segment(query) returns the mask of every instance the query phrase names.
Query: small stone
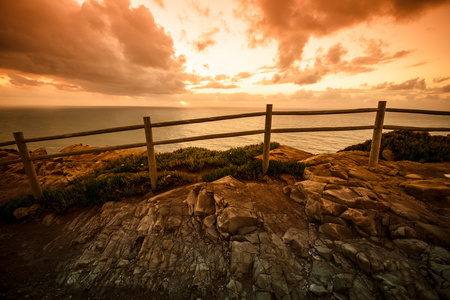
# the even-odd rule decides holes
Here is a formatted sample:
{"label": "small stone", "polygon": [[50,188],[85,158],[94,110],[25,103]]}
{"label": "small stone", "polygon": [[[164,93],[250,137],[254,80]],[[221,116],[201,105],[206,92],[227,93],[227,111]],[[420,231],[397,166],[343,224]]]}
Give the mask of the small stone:
{"label": "small stone", "polygon": [[299,188],[295,188],[291,190],[289,195],[291,200],[301,204],[304,204],[306,201],[307,197],[304,192],[300,189]]}
{"label": "small stone", "polygon": [[216,228],[214,227],[210,227],[205,230],[205,233],[206,235],[210,240],[215,241],[219,240],[219,234]]}
{"label": "small stone", "polygon": [[367,274],[371,274],[371,265],[370,261],[366,255],[362,252],[358,252],[356,255],[356,263],[361,270],[362,270]]}
{"label": "small stone", "polygon": [[319,255],[323,258],[328,261],[331,261],[332,259],[333,251],[329,248],[324,245],[318,245],[320,246],[315,246],[315,248]]}
{"label": "small stone", "polygon": [[407,174],[406,173],[405,178],[410,179],[420,180],[424,179],[423,176],[422,176],[418,174]]}
{"label": "small stone", "polygon": [[389,176],[396,176],[399,172],[399,170],[397,169],[393,169],[391,170],[386,174]]}
{"label": "small stone", "polygon": [[315,294],[316,295],[320,297],[322,297],[326,296],[329,292],[326,288],[320,285],[312,284],[309,286],[309,290]]}
{"label": "small stone", "polygon": [[211,215],[204,218],[206,219],[203,220],[203,224],[208,228],[213,227],[216,222],[216,218],[215,215]]}
{"label": "small stone", "polygon": [[346,170],[334,167],[330,169],[332,175],[336,177],[341,178],[345,180],[348,180],[348,172]]}
{"label": "small stone", "polygon": [[16,219],[17,220],[18,220],[32,216],[36,214],[40,209],[41,208],[39,204],[33,204],[32,206],[28,207],[20,207],[14,210],[13,214]]}
{"label": "small stone", "polygon": [[412,228],[408,226],[401,226],[396,229],[391,231],[391,239],[404,238],[417,238],[417,234],[415,230]]}

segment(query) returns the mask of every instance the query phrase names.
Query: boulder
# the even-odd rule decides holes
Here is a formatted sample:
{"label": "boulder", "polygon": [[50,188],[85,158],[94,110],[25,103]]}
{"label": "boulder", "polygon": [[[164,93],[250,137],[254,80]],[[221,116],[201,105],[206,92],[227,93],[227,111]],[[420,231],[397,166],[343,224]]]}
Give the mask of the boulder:
{"label": "boulder", "polygon": [[408,182],[403,184],[407,192],[411,195],[418,199],[426,201],[438,201],[450,196],[450,188],[448,185],[436,180],[413,180],[415,181]]}
{"label": "boulder", "polygon": [[347,211],[347,206],[340,204],[324,199],[322,199],[321,214],[329,215],[334,216],[338,216],[342,214],[346,209]]}
{"label": "boulder", "polygon": [[348,188],[344,188],[340,189],[328,189],[323,192],[323,197],[326,199],[330,200],[339,204],[350,206],[350,204],[354,203],[356,198],[360,197],[360,196],[352,190]]}
{"label": "boulder", "polygon": [[393,241],[394,245],[402,250],[409,255],[415,256],[419,256],[424,253],[428,253],[430,248],[428,244],[425,242],[415,239],[396,239],[394,240]]}
{"label": "boulder", "polygon": [[195,208],[195,206],[197,202],[197,200],[199,189],[197,188],[198,189],[193,189],[189,192],[188,196],[184,202],[187,204],[189,213],[190,215],[194,214]]}
{"label": "boulder", "polygon": [[348,170],[341,168],[338,167],[334,167],[330,169],[332,176],[340,178],[346,180],[348,180]]}
{"label": "boulder", "polygon": [[322,202],[320,198],[309,198],[306,203],[305,212],[311,221],[323,222],[322,221],[321,213],[322,209]]}
{"label": "boulder", "polygon": [[217,225],[219,229],[225,232],[235,235],[241,227],[252,226],[257,225],[257,217],[251,211],[245,210],[241,208],[235,207],[226,207],[222,212],[217,218]]}
{"label": "boulder", "polygon": [[351,229],[345,226],[343,226],[338,224],[330,223],[325,223],[319,227],[319,232],[326,235],[327,236],[334,240],[339,240],[352,239],[353,237],[353,233]]}
{"label": "boulder", "polygon": [[196,207],[195,205],[194,215],[202,216],[205,215],[210,215],[214,214],[215,210],[215,201],[213,197],[208,193],[206,188],[203,188],[199,193],[197,198]]}
{"label": "boulder", "polygon": [[47,155],[47,152],[45,148],[43,147],[38,149],[37,149],[31,152],[30,155],[32,157]]}
{"label": "boulder", "polygon": [[294,250],[299,251],[302,256],[304,257],[308,257],[309,242],[308,239],[308,229],[302,230],[295,228],[290,227],[285,233],[282,238],[283,242],[290,245]]}
{"label": "boulder", "polygon": [[253,244],[249,242],[244,242],[232,241],[231,244],[231,262],[230,269],[231,273],[239,279],[243,279],[244,275],[249,273],[252,271],[253,263],[253,258],[256,253],[258,253],[258,246]]}
{"label": "boulder", "polygon": [[216,216],[214,215],[210,215],[206,217],[205,218],[203,221],[204,226],[205,224],[205,227],[209,228],[213,227],[216,222]]}
{"label": "boulder", "polygon": [[316,181],[306,180],[298,183],[297,184],[300,190],[307,196],[315,194],[322,195],[324,188],[326,185],[326,183],[318,182]]}
{"label": "boulder", "polygon": [[375,236],[379,235],[381,230],[381,217],[378,211],[372,210],[362,210],[350,208],[344,212],[341,216],[341,218],[349,221],[356,226],[362,230],[370,235]]}
{"label": "boulder", "polygon": [[420,230],[423,234],[423,236],[432,241],[436,244],[449,247],[450,245],[450,230],[447,228],[442,228],[436,225],[428,224],[421,222],[417,222],[416,225],[418,230]]}
{"label": "boulder", "polygon": [[[304,191],[301,187],[297,187],[295,188],[291,188],[289,196],[291,200],[301,204],[304,204],[307,200],[307,196]],[[289,188],[291,187],[286,187]]]}
{"label": "boulder", "polygon": [[357,166],[350,169],[350,170],[348,174],[349,176],[350,177],[358,179],[365,181],[379,181],[380,179],[378,176],[363,167]]}

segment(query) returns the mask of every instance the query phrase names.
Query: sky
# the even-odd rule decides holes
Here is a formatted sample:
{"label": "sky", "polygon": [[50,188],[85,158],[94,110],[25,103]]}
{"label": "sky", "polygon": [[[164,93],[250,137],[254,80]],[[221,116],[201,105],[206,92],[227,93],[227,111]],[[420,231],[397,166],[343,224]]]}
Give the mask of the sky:
{"label": "sky", "polygon": [[78,105],[208,107],[235,106],[264,108],[265,104],[272,103],[274,108],[341,108],[376,107],[378,101],[386,100],[389,107],[403,107],[423,109],[450,110],[450,0],[231,0],[227,1],[175,0],[0,0],[0,106],[66,106]]}

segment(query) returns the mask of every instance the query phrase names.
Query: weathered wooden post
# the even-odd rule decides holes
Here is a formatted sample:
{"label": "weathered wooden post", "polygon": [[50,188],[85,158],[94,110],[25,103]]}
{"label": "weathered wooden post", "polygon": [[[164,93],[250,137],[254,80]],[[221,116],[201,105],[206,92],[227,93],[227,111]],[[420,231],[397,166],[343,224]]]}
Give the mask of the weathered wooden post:
{"label": "weathered wooden post", "polygon": [[156,163],[154,147],[153,142],[152,128],[151,121],[150,117],[143,117],[144,121],[147,149],[149,172],[152,190],[155,190],[157,186],[157,176]]}
{"label": "weathered wooden post", "polygon": [[382,133],[386,106],[386,101],[379,101],[378,104],[378,108],[376,116],[374,128],[370,154],[369,161],[369,167],[373,167],[377,166],[378,162],[381,144]]}
{"label": "weathered wooden post", "polygon": [[267,104],[266,107],[265,128],[264,138],[263,153],[263,174],[266,174],[269,167],[269,162],[270,142],[271,133],[272,119],[272,111],[273,105],[271,104]]}
{"label": "weathered wooden post", "polygon": [[24,167],[29,181],[31,185],[33,196],[37,201],[43,198],[42,190],[38,180],[36,172],[30,159],[30,157],[26,143],[24,141],[24,137],[22,131],[13,133]]}

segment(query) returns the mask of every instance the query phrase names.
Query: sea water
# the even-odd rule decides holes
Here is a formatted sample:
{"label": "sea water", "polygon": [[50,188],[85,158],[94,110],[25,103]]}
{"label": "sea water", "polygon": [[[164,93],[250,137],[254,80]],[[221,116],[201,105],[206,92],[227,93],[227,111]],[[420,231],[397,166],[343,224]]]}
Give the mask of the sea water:
{"label": "sea water", "polygon": [[[150,116],[153,123],[159,122],[189,119],[264,111],[265,107],[255,109],[245,108],[182,108],[160,107],[80,107],[0,108],[0,142],[13,141],[13,132],[23,131],[25,138],[31,138],[110,128],[115,127],[143,124],[143,116]],[[271,140],[315,154],[336,152],[348,146],[363,142],[372,138],[372,130],[354,131],[295,133],[272,134]],[[243,131],[264,129],[264,116],[230,120],[157,128],[153,129],[154,141],[173,139],[195,136]],[[373,125],[375,120],[375,113],[361,113],[359,114],[323,115],[315,116],[273,116],[272,128],[332,127]],[[56,153],[68,145],[79,143],[92,146],[111,146],[145,142],[144,129],[122,132],[39,142],[27,143],[30,150],[45,147],[48,153]],[[165,152],[191,146],[207,148],[213,150],[224,150],[235,147],[263,142],[263,134],[248,136],[207,140],[155,146],[156,152]],[[423,127],[450,127],[450,116],[425,115],[387,112],[384,124]],[[446,135],[450,132],[431,132],[433,134]],[[14,146],[7,146],[6,148],[14,148]]]}

